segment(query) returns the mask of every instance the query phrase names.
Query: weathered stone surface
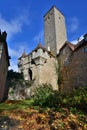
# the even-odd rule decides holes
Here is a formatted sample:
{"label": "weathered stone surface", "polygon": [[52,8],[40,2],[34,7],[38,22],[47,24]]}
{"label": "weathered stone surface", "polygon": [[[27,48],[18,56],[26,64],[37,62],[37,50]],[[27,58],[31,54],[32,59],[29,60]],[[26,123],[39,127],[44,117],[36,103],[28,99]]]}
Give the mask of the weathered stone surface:
{"label": "weathered stone surface", "polygon": [[2,101],[4,96],[5,99],[5,93],[6,95],[5,91],[7,90],[6,86],[7,88],[6,83],[7,74],[8,70],[9,62],[8,50],[6,40],[7,33],[5,32],[1,33],[0,31],[0,101]]}
{"label": "weathered stone surface", "polygon": [[56,54],[58,54],[59,50],[67,39],[66,32],[65,19],[63,14],[54,6],[47,12],[47,13],[44,17],[44,33],[45,45],[46,49],[52,51]]}
{"label": "weathered stone surface", "polygon": [[31,85],[32,85],[34,81],[30,82],[26,81],[22,81],[18,80],[20,81],[13,80],[11,84],[13,85],[11,86],[9,86],[9,88],[8,99],[13,100],[21,100],[26,99],[31,97]]}
{"label": "weathered stone surface", "polygon": [[[80,47],[74,51],[73,51],[67,46],[64,47],[60,53],[59,57],[58,57],[60,65],[60,71],[62,79],[61,79],[62,81],[60,85],[60,87],[62,90],[67,92],[67,90],[70,91],[74,88],[78,87],[82,87],[87,86],[87,52],[86,52],[83,50],[87,47],[87,43],[86,41],[84,45],[84,42],[81,47]],[[68,63],[69,64],[65,64],[66,59],[67,57]],[[66,51],[63,55],[63,51],[66,50]],[[68,57],[68,56],[69,55],[71,56]],[[67,54],[68,52],[68,54],[67,56]]]}

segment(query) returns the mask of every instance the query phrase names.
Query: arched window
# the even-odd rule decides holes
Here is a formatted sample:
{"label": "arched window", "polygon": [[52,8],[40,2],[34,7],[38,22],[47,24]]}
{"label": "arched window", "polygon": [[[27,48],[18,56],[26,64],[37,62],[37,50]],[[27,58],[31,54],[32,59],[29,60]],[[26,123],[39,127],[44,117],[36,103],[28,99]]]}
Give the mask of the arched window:
{"label": "arched window", "polygon": [[32,80],[32,71],[29,67],[29,72],[30,80]]}

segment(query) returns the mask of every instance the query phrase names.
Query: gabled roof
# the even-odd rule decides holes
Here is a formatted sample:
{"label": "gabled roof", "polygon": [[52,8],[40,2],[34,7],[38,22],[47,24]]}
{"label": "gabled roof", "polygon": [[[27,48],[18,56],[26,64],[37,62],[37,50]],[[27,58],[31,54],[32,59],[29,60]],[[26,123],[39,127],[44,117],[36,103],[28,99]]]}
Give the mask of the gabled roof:
{"label": "gabled roof", "polygon": [[17,59],[21,60],[19,59],[24,58],[28,56],[32,54],[32,52],[39,50],[37,49],[42,49],[42,50],[47,52],[50,56],[55,57],[56,57],[54,53],[52,51],[48,51],[45,47],[44,48],[40,42],[39,42],[36,48],[29,53],[28,55],[24,52],[23,52],[22,56]]}
{"label": "gabled roof", "polygon": [[41,48],[43,51],[47,51],[46,48],[44,48],[40,42],[39,42],[37,46],[34,50],[30,51],[32,52],[28,54],[28,55],[24,52],[23,52],[22,56],[17,59],[19,59],[27,57],[29,55],[33,52],[36,51]]}
{"label": "gabled roof", "polygon": [[21,58],[25,58],[27,56],[25,52],[26,51],[24,51],[21,57]]}
{"label": "gabled roof", "polygon": [[22,57],[20,57],[17,59],[25,58],[27,55],[25,51],[24,51],[21,56]]}
{"label": "gabled roof", "polygon": [[33,51],[35,51],[39,49],[41,49],[45,51],[47,51],[45,47],[42,46],[42,43],[39,42],[37,46]]}
{"label": "gabled roof", "polygon": [[74,51],[75,51],[79,48],[83,46],[85,45],[83,44],[87,44],[87,40],[86,42],[84,38],[83,40],[82,40],[75,45],[75,47]]}
{"label": "gabled roof", "polygon": [[64,45],[58,50],[61,51],[67,44],[71,50],[74,51],[75,47],[75,45],[67,41],[64,43]]}
{"label": "gabled roof", "polygon": [[32,51],[37,51],[38,49],[42,49],[44,51],[48,52],[49,55],[55,57],[55,55],[52,51],[48,51],[45,47],[43,47],[41,43],[38,43],[37,47]]}
{"label": "gabled roof", "polygon": [[60,48],[59,52],[59,54],[61,50],[62,50],[67,44],[69,48],[73,51],[75,51],[79,48],[85,45],[86,43],[87,45],[87,34],[85,34],[84,37],[85,38],[80,41],[75,45],[67,41],[66,41],[62,47]]}

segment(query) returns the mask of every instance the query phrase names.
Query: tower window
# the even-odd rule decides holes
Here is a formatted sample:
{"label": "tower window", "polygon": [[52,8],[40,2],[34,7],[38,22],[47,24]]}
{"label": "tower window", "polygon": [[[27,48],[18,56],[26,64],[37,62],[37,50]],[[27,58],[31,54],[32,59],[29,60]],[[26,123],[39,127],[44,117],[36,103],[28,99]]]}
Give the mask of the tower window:
{"label": "tower window", "polygon": [[50,19],[50,16],[48,14],[48,19]]}

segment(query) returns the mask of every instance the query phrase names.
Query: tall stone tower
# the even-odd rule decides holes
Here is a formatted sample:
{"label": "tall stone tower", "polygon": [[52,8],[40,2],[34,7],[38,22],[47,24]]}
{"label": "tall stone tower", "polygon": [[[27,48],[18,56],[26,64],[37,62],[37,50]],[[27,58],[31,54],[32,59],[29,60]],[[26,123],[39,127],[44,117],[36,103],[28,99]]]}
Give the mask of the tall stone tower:
{"label": "tall stone tower", "polygon": [[48,50],[54,52],[56,54],[58,54],[59,50],[67,39],[66,31],[65,20],[64,15],[54,6],[45,14],[44,19],[44,32],[45,46],[47,49]]}

